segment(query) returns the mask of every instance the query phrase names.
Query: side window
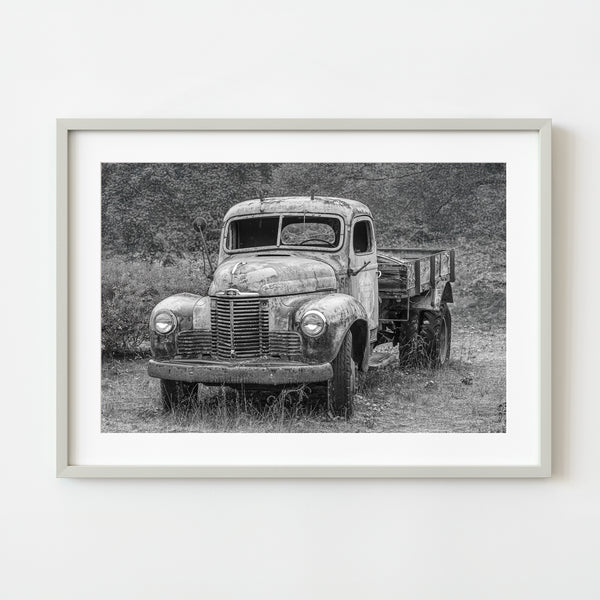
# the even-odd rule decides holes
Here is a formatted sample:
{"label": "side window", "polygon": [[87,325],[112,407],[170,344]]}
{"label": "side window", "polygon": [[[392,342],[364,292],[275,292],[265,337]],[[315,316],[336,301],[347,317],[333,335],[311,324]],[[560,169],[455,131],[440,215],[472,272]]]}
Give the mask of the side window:
{"label": "side window", "polygon": [[371,251],[373,246],[372,242],[373,238],[372,227],[371,222],[367,220],[362,220],[355,223],[353,231],[353,249],[355,253],[366,253]]}

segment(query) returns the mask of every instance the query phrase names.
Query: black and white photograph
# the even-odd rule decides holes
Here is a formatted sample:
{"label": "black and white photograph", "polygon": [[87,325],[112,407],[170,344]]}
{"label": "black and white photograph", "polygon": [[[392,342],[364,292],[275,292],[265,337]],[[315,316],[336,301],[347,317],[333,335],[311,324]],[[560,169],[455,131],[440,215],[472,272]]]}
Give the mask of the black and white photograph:
{"label": "black and white photograph", "polygon": [[506,433],[506,163],[106,163],[101,164],[102,242],[102,359],[101,432],[216,433]]}

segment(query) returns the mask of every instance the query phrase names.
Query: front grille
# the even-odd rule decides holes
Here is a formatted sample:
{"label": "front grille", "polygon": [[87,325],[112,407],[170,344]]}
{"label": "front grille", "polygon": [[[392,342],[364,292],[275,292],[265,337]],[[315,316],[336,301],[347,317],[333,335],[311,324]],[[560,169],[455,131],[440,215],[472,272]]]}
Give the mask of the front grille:
{"label": "front grille", "polygon": [[277,332],[271,332],[269,338],[269,355],[278,358],[283,358],[293,360],[301,359],[301,339],[299,333],[292,331],[279,331]]}
{"label": "front grille", "polygon": [[183,358],[195,358],[204,355],[210,355],[212,352],[212,339],[211,332],[207,331],[191,330],[180,331],[177,337],[177,354]]}
{"label": "front grille", "polygon": [[212,300],[211,311],[211,331],[189,330],[181,331],[177,337],[177,356],[186,359],[209,357],[231,360],[270,357],[286,360],[302,360],[302,344],[300,335],[294,331],[277,331],[269,332],[268,315],[268,301],[254,298],[248,299],[226,299],[218,298]]}
{"label": "front grille", "polygon": [[256,358],[266,356],[269,351],[269,330],[268,307],[267,301],[254,298],[214,298],[211,307],[211,324],[213,335],[213,354],[224,360]]}

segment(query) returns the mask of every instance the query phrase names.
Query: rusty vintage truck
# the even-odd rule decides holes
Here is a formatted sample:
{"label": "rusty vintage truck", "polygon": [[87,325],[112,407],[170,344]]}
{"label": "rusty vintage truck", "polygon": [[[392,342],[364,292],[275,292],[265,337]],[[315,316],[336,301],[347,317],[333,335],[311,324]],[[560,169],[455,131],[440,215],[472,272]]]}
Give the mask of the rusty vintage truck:
{"label": "rusty vintage truck", "polygon": [[[150,320],[152,358],[148,367],[149,375],[160,379],[162,402],[167,411],[197,392],[198,384],[253,388],[302,384],[326,384],[328,408],[334,415],[348,418],[352,414],[357,370],[364,372],[398,357],[402,362],[417,356],[432,366],[440,366],[449,359],[451,339],[451,316],[447,304],[453,302],[452,287],[455,269],[454,250],[377,248],[371,211],[365,204],[352,200],[329,197],[278,197],[242,201],[227,212],[220,235],[218,261],[207,296],[184,292],[165,299],[153,309]],[[388,342],[388,352],[378,352],[374,348]],[[397,355],[389,352],[389,342],[398,347]],[[204,240],[203,225],[197,228]]]}

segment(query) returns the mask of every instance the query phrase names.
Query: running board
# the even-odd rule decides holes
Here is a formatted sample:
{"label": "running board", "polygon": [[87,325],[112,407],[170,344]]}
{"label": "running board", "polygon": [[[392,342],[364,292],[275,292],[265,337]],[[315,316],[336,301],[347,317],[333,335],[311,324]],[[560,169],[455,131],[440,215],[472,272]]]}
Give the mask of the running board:
{"label": "running board", "polygon": [[398,359],[397,353],[381,352],[372,352],[372,353],[369,359],[369,369],[378,369],[387,366]]}

